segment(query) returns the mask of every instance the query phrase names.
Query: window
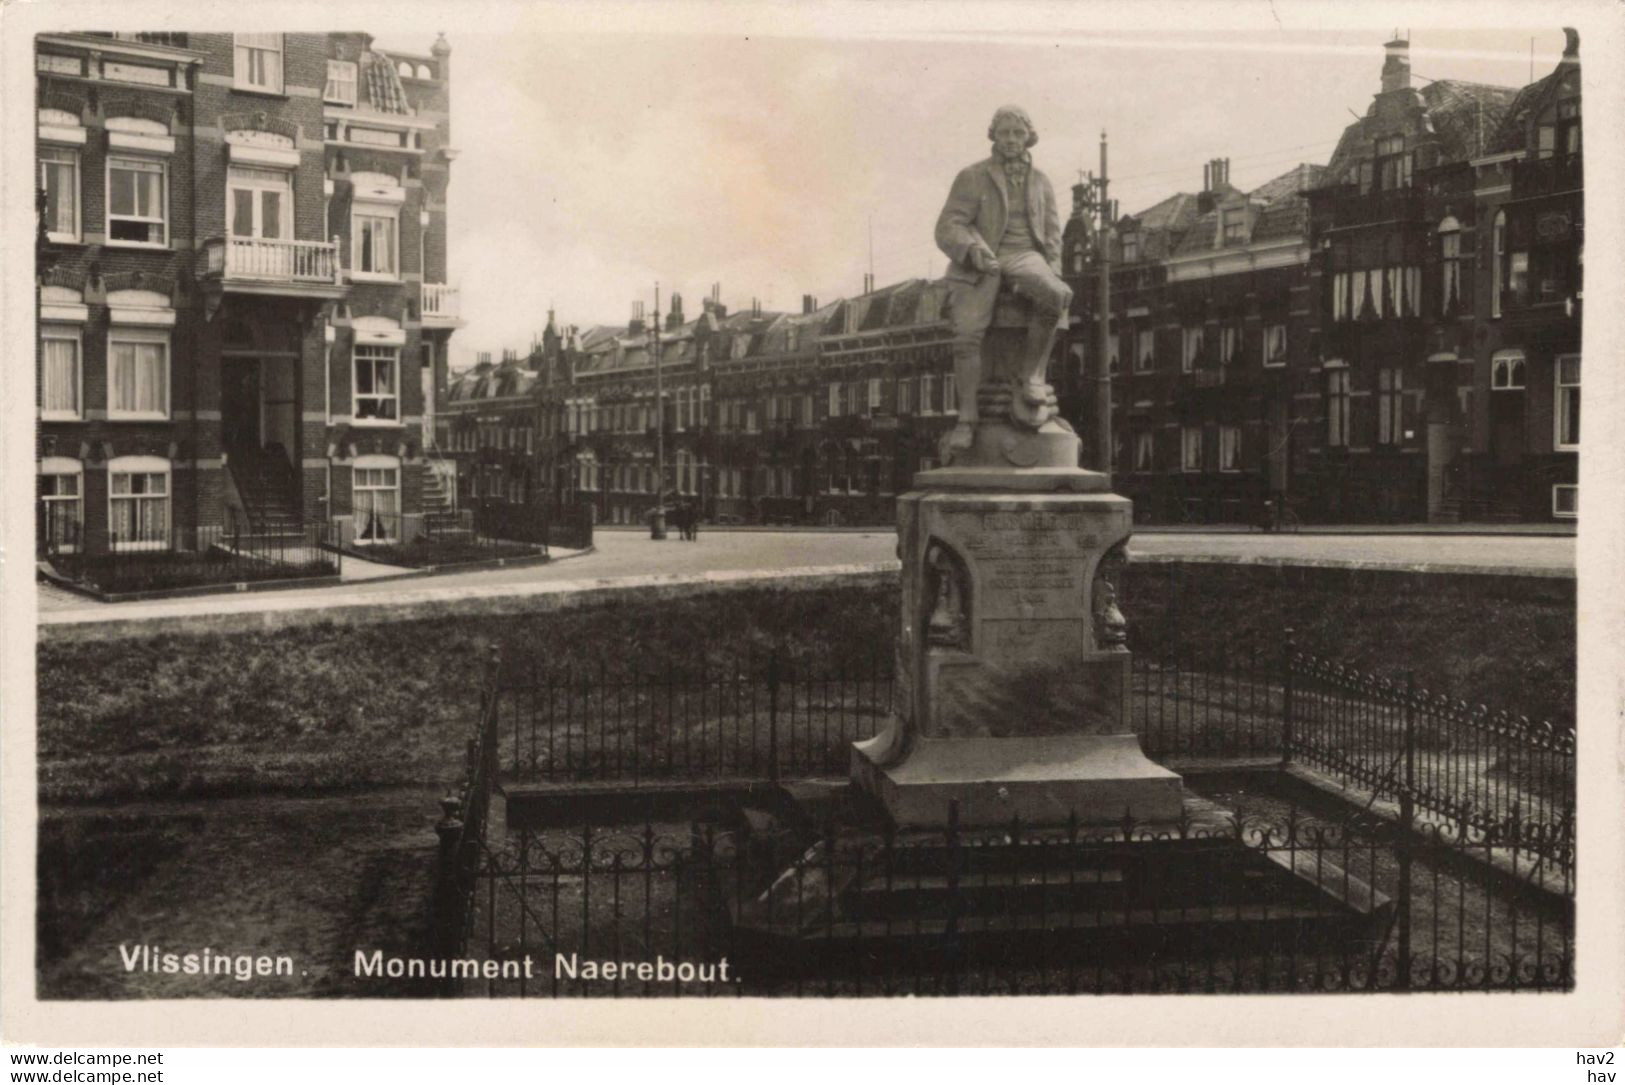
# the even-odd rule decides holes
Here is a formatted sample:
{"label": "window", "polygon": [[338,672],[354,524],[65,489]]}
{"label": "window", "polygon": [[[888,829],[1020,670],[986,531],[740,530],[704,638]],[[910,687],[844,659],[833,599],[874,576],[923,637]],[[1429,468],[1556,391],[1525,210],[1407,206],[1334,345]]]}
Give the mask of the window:
{"label": "window", "polygon": [[83,521],[83,485],[82,466],[78,460],[52,456],[43,458],[40,465],[39,492],[41,501],[39,531],[45,553],[69,553],[79,550]]}
{"label": "window", "polygon": [[1528,302],[1529,280],[1529,252],[1511,252],[1508,262],[1507,293],[1510,299],[1519,304]]}
{"label": "window", "polygon": [[73,420],[82,417],[82,356],[80,331],[75,327],[66,325],[41,325],[41,417],[45,420]]}
{"label": "window", "polygon": [[919,413],[923,415],[937,413],[936,375],[927,374],[920,377],[920,396]]}
{"label": "window", "polygon": [[1349,292],[1350,276],[1348,272],[1338,272],[1332,278],[1332,296],[1331,301],[1332,317],[1334,321],[1341,321],[1347,319],[1349,312],[1348,300]]}
{"label": "window", "polygon": [[1225,425],[1219,428],[1219,470],[1229,472],[1239,471],[1240,467],[1241,428],[1237,426]]}
{"label": "window", "polygon": [[1492,359],[1491,389],[1497,391],[1523,390],[1525,386],[1525,360],[1521,352],[1513,351],[1498,352]]}
{"label": "window", "polygon": [[1556,362],[1556,401],[1555,405],[1556,427],[1556,447],[1560,450],[1577,450],[1580,443],[1580,355],[1557,355]]}
{"label": "window", "polygon": [[391,423],[399,421],[398,359],[399,347],[365,344],[354,347],[354,419],[358,422]]}
{"label": "window", "polygon": [[1201,427],[1187,426],[1182,428],[1182,471],[1193,472],[1202,470],[1203,462],[1202,452],[1203,436]]}
{"label": "window", "polygon": [[357,204],[352,216],[352,268],[354,276],[386,279],[392,279],[398,276],[398,214],[396,208]]}
{"label": "window", "polygon": [[1497,318],[1501,317],[1506,233],[1506,212],[1498,210],[1494,216],[1492,229],[1491,300],[1491,316]]}
{"label": "window", "polygon": [[354,107],[357,101],[357,63],[350,61],[329,59],[327,63],[327,72],[323,95],[324,102],[343,106]]}
{"label": "window", "polygon": [[1441,276],[1440,311],[1442,315],[1450,315],[1460,304],[1461,299],[1460,260],[1461,256],[1460,233],[1455,219],[1447,218],[1440,228]]}
{"label": "window", "polygon": [[1133,470],[1141,472],[1148,472],[1154,470],[1154,433],[1147,430],[1138,432],[1135,436]]}
{"label": "window", "polygon": [[959,407],[957,383],[955,374],[949,373],[943,376],[943,409],[945,413],[957,414]]}
{"label": "window", "polygon": [[1140,259],[1140,240],[1137,232],[1128,232],[1123,235],[1122,242],[1122,259],[1124,263],[1134,263]]}
{"label": "window", "polygon": [[1353,292],[1350,312],[1351,318],[1358,319],[1366,314],[1374,303],[1368,292],[1369,272],[1363,268],[1352,272],[1352,282]]}
{"label": "window", "polygon": [[1559,484],[1552,487],[1552,515],[1556,518],[1577,518],[1578,506],[1578,486],[1573,484]]}
{"label": "window", "polygon": [[[367,544],[399,540],[400,508],[399,465],[392,457],[364,456],[356,459],[352,473],[352,505],[356,542]],[[494,495],[497,491],[488,484],[487,490]]]}
{"label": "window", "polygon": [[[1405,306],[1404,311],[1405,316],[1421,316],[1420,298],[1421,276],[1421,268],[1417,266],[1408,266],[1403,269]],[[1464,304],[1470,302],[1470,293],[1461,298]]]}
{"label": "window", "polygon": [[1189,373],[1200,362],[1203,351],[1203,328],[1198,327],[1186,327],[1182,329],[1182,370]]}
{"label": "window", "polygon": [[1287,326],[1283,323],[1265,325],[1263,339],[1263,365],[1268,366],[1283,366],[1286,362],[1287,340]]}
{"label": "window", "polygon": [[868,379],[867,386],[867,405],[868,413],[872,415],[880,410],[882,405],[882,386],[881,379],[877,377]]}
{"label": "window", "polygon": [[166,419],[169,412],[169,333],[146,329],[114,326],[109,333],[108,351],[109,419]]}
{"label": "window", "polygon": [[126,456],[110,460],[108,467],[109,491],[109,539],[113,550],[166,549],[168,545],[170,478],[170,466],[168,460],[147,456]]}
{"label": "window", "polygon": [[839,417],[841,413],[842,388],[839,382],[833,382],[828,385],[828,417]]}
{"label": "window", "polygon": [[1411,184],[1411,158],[1405,154],[1405,140],[1403,136],[1394,136],[1378,140],[1376,146],[1376,169],[1380,190],[1388,192]]}
{"label": "window", "polygon": [[1247,242],[1247,209],[1243,207],[1223,211],[1223,242],[1227,245]]}
{"label": "window", "polygon": [[1328,370],[1326,384],[1327,414],[1327,447],[1347,447],[1349,443],[1350,417],[1349,373],[1346,367]]}
{"label": "window", "polygon": [[1403,389],[1402,370],[1398,368],[1383,368],[1378,370],[1378,443],[1385,445],[1400,444],[1404,439],[1403,420]]}
{"label": "window", "polygon": [[167,244],[167,166],[161,162],[141,159],[109,157],[107,167],[107,223],[109,241],[160,246]]}
{"label": "window", "polygon": [[1135,372],[1146,372],[1152,370],[1155,364],[1154,353],[1154,333],[1152,329],[1142,329],[1137,333],[1134,366]]}
{"label": "window", "polygon": [[79,156],[77,151],[62,148],[42,147],[39,151],[39,187],[46,195],[45,226],[49,240],[56,242],[75,242],[79,240],[79,207],[80,203]]}
{"label": "window", "polygon": [[1225,326],[1221,332],[1221,364],[1228,365],[1240,359],[1242,345],[1242,329],[1238,326]]}
{"label": "window", "polygon": [[283,35],[279,33],[234,33],[234,88],[277,93],[283,91]]}
{"label": "window", "polygon": [[230,234],[234,237],[284,239],[291,237],[292,188],[290,174],[281,171],[233,166],[228,171],[228,205]]}
{"label": "window", "polygon": [[1556,110],[1557,120],[1555,141],[1558,152],[1567,155],[1579,154],[1581,149],[1580,104],[1579,99],[1571,98],[1557,102]]}

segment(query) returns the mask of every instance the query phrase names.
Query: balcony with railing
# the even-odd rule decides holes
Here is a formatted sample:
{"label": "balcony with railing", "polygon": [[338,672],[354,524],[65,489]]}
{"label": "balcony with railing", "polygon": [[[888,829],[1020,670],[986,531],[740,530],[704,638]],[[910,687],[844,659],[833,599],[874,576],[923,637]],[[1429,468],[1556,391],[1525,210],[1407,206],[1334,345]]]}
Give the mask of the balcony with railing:
{"label": "balcony with railing", "polygon": [[464,323],[460,316],[460,288],[455,285],[425,282],[421,288],[421,320],[424,327],[450,328],[461,327]]}
{"label": "balcony with railing", "polygon": [[225,292],[333,298],[343,296],[345,289],[336,236],[332,241],[310,241],[287,239],[234,236],[208,239],[204,244],[204,282],[217,284]]}

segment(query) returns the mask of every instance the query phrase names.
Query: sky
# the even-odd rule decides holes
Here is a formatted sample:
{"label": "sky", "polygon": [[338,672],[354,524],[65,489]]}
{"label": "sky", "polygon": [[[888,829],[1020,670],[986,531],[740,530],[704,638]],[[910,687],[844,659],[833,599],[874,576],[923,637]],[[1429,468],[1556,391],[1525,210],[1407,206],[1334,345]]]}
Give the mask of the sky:
{"label": "sky", "polygon": [[[800,36],[769,32],[563,32],[519,17],[497,30],[450,26],[453,166],[450,199],[451,279],[461,284],[465,328],[453,336],[453,367],[471,364],[477,351],[527,348],[554,308],[561,324],[625,323],[633,301],[679,292],[691,317],[714,282],[727,306],[799,310],[803,293],[825,301],[859,292],[871,265],[878,284],[941,274],[946,263],[931,241],[935,219],[956,170],[989,154],[985,127],[999,104],[1023,104],[1041,135],[1033,160],[1055,183],[1063,221],[1079,169],[1098,170],[1100,132],[1108,132],[1110,191],[1126,214],[1179,191],[1198,192],[1208,159],[1230,157],[1232,184],[1249,190],[1303,162],[1325,163],[1344,126],[1370,106],[1393,25],[1330,32],[1269,29],[1148,33],[1011,25],[994,35],[923,26],[868,36],[841,28]],[[1522,84],[1549,73],[1564,47],[1560,28],[1410,29],[1413,78]],[[379,47],[427,51],[433,32],[378,36]]]}

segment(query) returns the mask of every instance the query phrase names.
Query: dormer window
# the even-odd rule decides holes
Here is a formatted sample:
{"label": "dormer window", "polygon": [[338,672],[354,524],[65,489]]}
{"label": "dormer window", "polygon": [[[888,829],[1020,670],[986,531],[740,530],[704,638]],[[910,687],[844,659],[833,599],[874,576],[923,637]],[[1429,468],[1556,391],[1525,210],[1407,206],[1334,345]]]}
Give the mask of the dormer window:
{"label": "dormer window", "polygon": [[1222,211],[1222,240],[1224,245],[1243,244],[1248,240],[1248,213],[1246,207],[1237,207]]}
{"label": "dormer window", "polygon": [[1136,263],[1140,258],[1140,237],[1138,233],[1133,231],[1122,234],[1122,259],[1124,263]]}
{"label": "dormer window", "polygon": [[328,60],[326,79],[323,95],[324,102],[347,107],[354,107],[357,102],[358,67],[355,61],[339,60]]}
{"label": "dormer window", "polygon": [[1411,185],[1411,158],[1405,154],[1405,138],[1399,135],[1377,140],[1375,165],[1379,190],[1390,191]]}

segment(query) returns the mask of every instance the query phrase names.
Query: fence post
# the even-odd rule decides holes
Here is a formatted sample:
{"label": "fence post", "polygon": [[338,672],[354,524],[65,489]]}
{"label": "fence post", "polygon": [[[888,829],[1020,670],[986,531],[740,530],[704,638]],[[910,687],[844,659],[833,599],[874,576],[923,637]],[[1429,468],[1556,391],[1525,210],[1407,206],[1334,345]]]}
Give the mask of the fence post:
{"label": "fence post", "polygon": [[946,858],[947,862],[946,881],[947,913],[944,933],[943,962],[947,972],[946,981],[949,995],[957,995],[959,990],[960,948],[959,920],[962,908],[960,897],[960,867],[959,804],[957,799],[949,799],[946,835]]}
{"label": "fence post", "polygon": [[770,654],[768,666],[769,716],[768,755],[768,771],[769,781],[774,783],[778,782],[778,737],[777,732],[779,681],[779,649],[776,644]]}
{"label": "fence post", "polygon": [[[443,813],[435,828],[438,839],[437,874],[434,896],[434,918],[431,933],[433,956],[444,961],[463,956],[462,935],[466,922],[464,911],[466,898],[462,890],[462,863],[461,848],[464,824],[461,818],[461,800],[453,794],[439,800]],[[457,981],[449,976],[436,983],[435,993],[442,998],[457,994]]]}
{"label": "fence post", "polygon": [[1285,769],[1290,765],[1294,738],[1294,657],[1296,653],[1296,646],[1293,628],[1288,627],[1284,630],[1285,638],[1282,665],[1283,699],[1282,745],[1281,768]]}
{"label": "fence post", "polygon": [[1411,986],[1412,881],[1413,835],[1415,828],[1414,757],[1415,749],[1415,702],[1416,690],[1414,674],[1407,674],[1403,711],[1403,783],[1400,789],[1400,809],[1398,845],[1398,911],[1397,920],[1398,942],[1396,960],[1396,985],[1403,991]]}

